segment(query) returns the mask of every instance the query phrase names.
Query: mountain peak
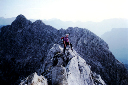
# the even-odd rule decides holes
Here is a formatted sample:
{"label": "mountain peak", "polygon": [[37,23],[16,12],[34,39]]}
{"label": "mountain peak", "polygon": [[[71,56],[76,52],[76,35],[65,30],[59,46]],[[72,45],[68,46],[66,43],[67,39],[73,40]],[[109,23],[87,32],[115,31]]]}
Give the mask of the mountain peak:
{"label": "mountain peak", "polygon": [[35,20],[37,21],[33,22],[33,24],[40,25],[46,25],[41,21],[43,20]]}
{"label": "mountain peak", "polygon": [[18,31],[16,30],[21,28],[22,29],[26,27],[31,24],[33,23],[29,20],[27,20],[25,16],[21,14],[19,15],[18,15],[14,21],[13,21],[11,25],[12,25],[13,29],[16,29],[14,30]]}
{"label": "mountain peak", "polygon": [[19,19],[17,20],[22,19],[20,20],[25,19],[26,21],[26,17],[23,15],[21,14],[17,16],[16,19],[16,20]]}

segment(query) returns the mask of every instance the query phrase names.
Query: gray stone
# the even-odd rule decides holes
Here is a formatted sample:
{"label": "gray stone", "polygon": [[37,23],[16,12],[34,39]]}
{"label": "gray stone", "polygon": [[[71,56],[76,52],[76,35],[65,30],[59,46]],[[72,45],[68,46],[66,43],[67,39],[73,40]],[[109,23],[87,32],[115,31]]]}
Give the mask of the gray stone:
{"label": "gray stone", "polygon": [[[56,44],[50,49],[49,53],[50,53],[52,54],[48,54],[47,59],[44,61],[48,61],[47,65],[45,65],[45,68],[44,73],[47,69],[48,70],[46,74],[43,76],[46,76],[48,79],[49,77],[48,82],[52,82],[52,85],[94,85],[94,81],[91,75],[92,75],[92,71],[91,71],[89,66],[84,59],[80,57],[78,53],[74,50],[73,51],[69,49],[69,50],[65,51],[68,53],[66,54],[65,55],[60,52],[62,52],[63,48],[60,45]],[[100,78],[98,78],[100,82],[101,81],[103,81],[103,83],[101,82],[100,83],[104,85],[105,85],[104,81]],[[53,65],[51,64],[55,62],[54,61],[57,61],[57,63]],[[53,52],[53,49],[56,49],[56,51],[54,50]],[[49,66],[51,66],[50,70],[49,67]],[[60,53],[58,53],[59,51]],[[65,60],[64,58],[65,56]],[[52,57],[53,56],[55,57]]]}
{"label": "gray stone", "polygon": [[67,81],[67,76],[66,69],[62,66],[57,66],[59,65],[55,66],[52,70],[52,85],[69,85]]}
{"label": "gray stone", "polygon": [[49,85],[47,83],[47,79],[46,79],[42,76],[38,76],[37,73],[34,73],[30,75],[25,79],[21,81],[20,85]]}

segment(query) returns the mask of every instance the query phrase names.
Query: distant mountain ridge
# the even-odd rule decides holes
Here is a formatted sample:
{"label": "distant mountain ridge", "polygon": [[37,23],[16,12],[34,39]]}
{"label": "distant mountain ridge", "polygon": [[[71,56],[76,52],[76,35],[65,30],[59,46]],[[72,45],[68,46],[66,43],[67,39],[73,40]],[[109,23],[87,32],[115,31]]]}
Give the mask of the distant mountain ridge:
{"label": "distant mountain ridge", "polygon": [[11,25],[11,24],[15,19],[15,17],[10,18],[6,18],[0,17],[0,25]]}
{"label": "distant mountain ridge", "polygon": [[75,22],[67,21],[62,21],[58,19],[44,20],[42,21],[45,22],[47,24],[48,24],[58,29],[62,28],[67,29],[69,27],[74,27],[87,28],[88,29],[99,36],[100,36],[104,33],[111,30],[113,28],[128,28],[128,19],[119,19],[113,18],[115,19],[107,19],[100,22],[94,22],[90,21],[84,22],[79,21]]}
{"label": "distant mountain ridge", "polygon": [[1,33],[1,28],[5,25],[0,25],[0,31]]}
{"label": "distant mountain ridge", "polygon": [[101,36],[102,40],[103,38],[105,42],[106,41],[107,42],[110,49],[117,59],[124,63],[124,64],[128,64],[128,28],[113,28],[111,31],[107,32]]}
{"label": "distant mountain ridge", "polygon": [[[116,18],[112,19],[107,19],[100,22],[94,22],[90,21],[86,22],[76,21],[78,22],[66,21],[62,21],[58,19],[52,19],[46,20],[42,20],[46,25],[50,25],[54,27],[54,28],[61,29],[61,28],[66,29],[69,27],[75,27],[86,28],[88,29],[99,36],[100,36],[106,32],[111,30],[113,28],[128,28],[128,24],[126,23],[128,23],[128,19],[125,19]],[[2,18],[1,16],[0,21],[0,25],[10,25],[15,18]],[[33,22],[37,20],[34,19],[31,19],[29,20]]]}
{"label": "distant mountain ridge", "polygon": [[[53,46],[54,44],[58,44],[63,47],[63,45],[61,39],[62,36],[65,36],[66,33],[70,33],[69,38],[70,42],[73,44],[73,48],[86,62],[91,67],[91,71],[97,73],[95,74],[100,74],[101,77],[106,84],[111,85],[123,85],[128,84],[128,74],[126,69],[123,64],[116,60],[114,56],[111,51],[110,51],[107,43],[99,37],[87,29],[75,27],[70,27],[67,29],[62,29],[58,30],[53,27],[49,25],[47,25],[40,20],[36,20],[36,21],[32,23],[31,21],[26,19],[24,15],[18,15],[11,25],[8,25],[1,28],[0,37],[0,62],[1,60],[0,67],[0,72],[2,72],[2,74],[0,74],[0,82],[4,83],[5,84],[19,84],[20,80],[23,79],[34,72],[43,72],[41,68],[43,67],[44,62],[47,57],[49,51]],[[45,66],[49,65],[47,61]],[[77,56],[75,60],[77,60]],[[38,70],[40,69],[41,71]]]}

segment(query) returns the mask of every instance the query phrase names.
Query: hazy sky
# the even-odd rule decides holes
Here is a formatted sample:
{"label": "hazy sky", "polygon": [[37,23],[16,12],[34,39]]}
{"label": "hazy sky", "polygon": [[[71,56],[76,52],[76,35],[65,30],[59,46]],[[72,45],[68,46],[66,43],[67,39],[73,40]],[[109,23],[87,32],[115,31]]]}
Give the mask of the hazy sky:
{"label": "hazy sky", "polygon": [[123,18],[128,19],[128,0],[0,0],[0,17],[11,18],[11,17],[15,17],[20,14],[26,15],[25,16],[26,18],[31,19],[49,19],[56,18],[65,21],[96,21],[94,22],[105,20],[103,19],[118,18]]}

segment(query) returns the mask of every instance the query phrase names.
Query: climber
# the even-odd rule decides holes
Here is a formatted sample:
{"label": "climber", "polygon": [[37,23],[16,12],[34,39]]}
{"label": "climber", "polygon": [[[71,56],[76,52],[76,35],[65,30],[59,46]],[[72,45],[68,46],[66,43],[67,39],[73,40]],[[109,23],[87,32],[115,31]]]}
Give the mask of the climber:
{"label": "climber", "polygon": [[72,46],[72,44],[70,43],[68,38],[69,34],[66,34],[66,37],[62,37],[61,39],[63,39],[64,49],[63,51],[65,55],[65,50],[67,45],[69,45],[70,46],[72,51],[73,51]]}

